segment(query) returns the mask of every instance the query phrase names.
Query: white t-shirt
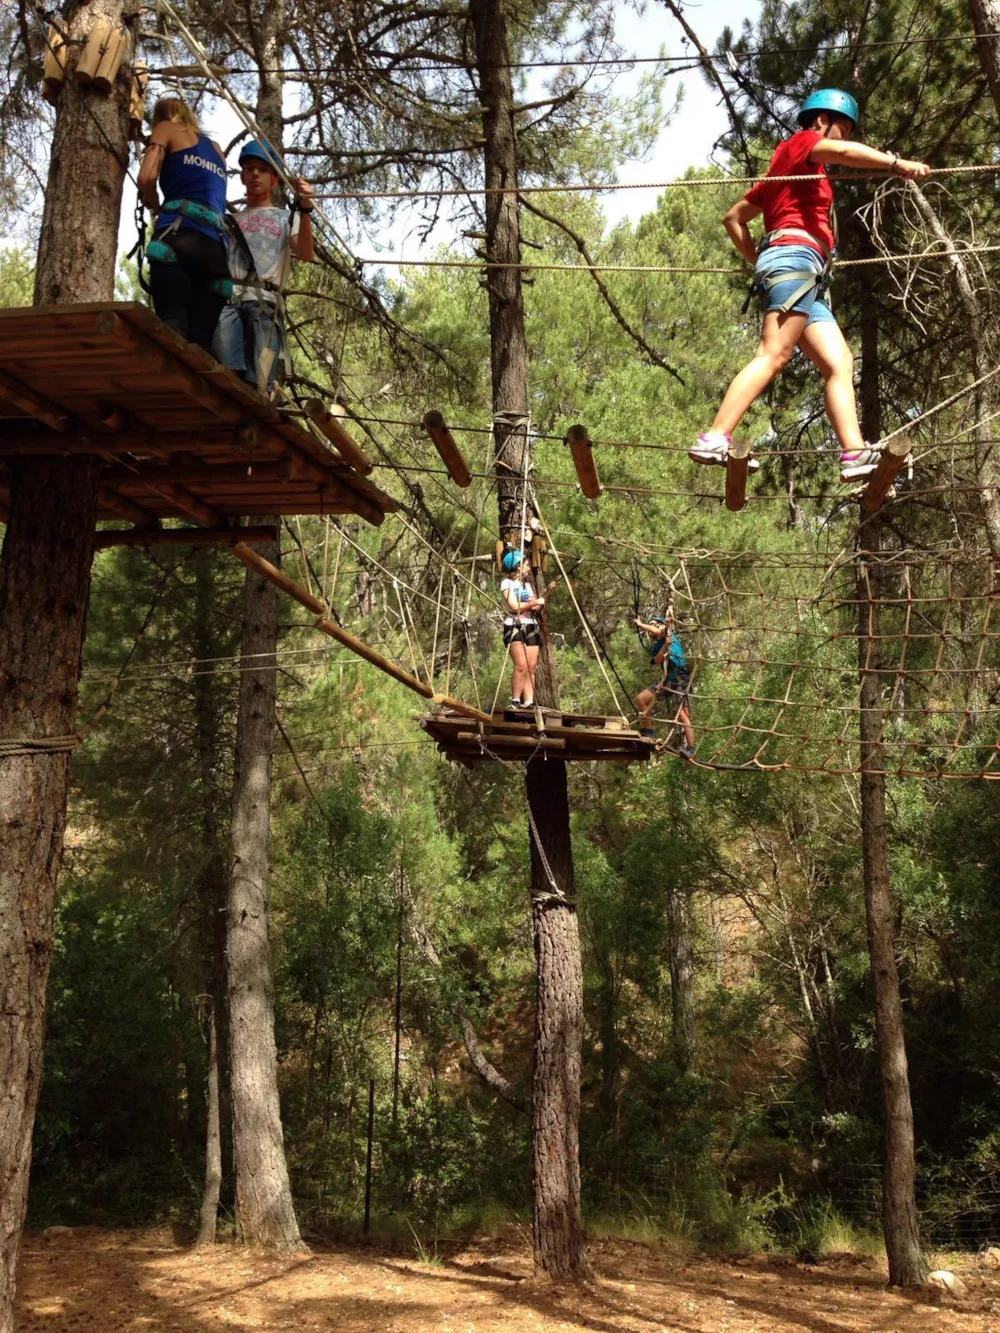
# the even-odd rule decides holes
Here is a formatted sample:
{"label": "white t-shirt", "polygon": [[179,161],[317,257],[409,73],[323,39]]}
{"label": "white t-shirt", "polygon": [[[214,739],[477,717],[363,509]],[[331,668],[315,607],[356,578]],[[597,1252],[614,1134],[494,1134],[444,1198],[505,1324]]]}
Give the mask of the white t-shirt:
{"label": "white t-shirt", "polygon": [[[509,607],[509,602],[506,602],[506,596],[508,592],[513,592],[516,601],[520,603],[535,600],[535,594],[530,585],[518,579],[506,578],[501,582],[500,589],[505,598],[505,604]],[[533,610],[529,612],[518,613],[517,617],[523,624],[535,619]],[[511,616],[507,618],[512,621],[515,617]]]}
{"label": "white t-shirt", "polygon": [[[291,236],[298,234],[300,215],[297,210],[292,221],[288,209],[283,207],[246,207],[234,211],[233,215],[241,229],[254,258],[257,277],[263,282],[272,283],[283,292],[288,280],[291,260],[290,245]],[[252,282],[242,284],[241,280],[250,277],[246,258],[236,240],[231,235],[227,241],[230,272],[234,280],[234,296],[248,300],[259,299]],[[262,291],[263,299],[272,303],[277,301],[276,292]]]}

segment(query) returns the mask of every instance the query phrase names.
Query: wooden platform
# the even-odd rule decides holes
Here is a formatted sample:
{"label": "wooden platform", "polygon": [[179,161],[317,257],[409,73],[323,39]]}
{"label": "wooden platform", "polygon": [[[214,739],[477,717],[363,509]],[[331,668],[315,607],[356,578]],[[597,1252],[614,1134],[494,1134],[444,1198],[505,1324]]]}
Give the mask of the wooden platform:
{"label": "wooden platform", "polygon": [[656,751],[655,740],[627,727],[622,719],[547,710],[495,712],[489,722],[478,722],[447,709],[442,709],[421,717],[421,727],[437,741],[439,750],[465,765],[501,760],[524,761],[534,756],[550,754],[567,760],[632,762],[648,760]]}
{"label": "wooden platform", "polygon": [[7,516],[11,460],[25,455],[99,455],[105,463],[99,518],[126,519],[143,527],[168,518],[193,519],[200,524],[223,525],[237,516],[354,513],[377,525],[397,506],[391,498],[348,466],[330,445],[297,420],[288,417],[203,350],[183,340],[144,306],[124,302],[0,309],[0,518]]}

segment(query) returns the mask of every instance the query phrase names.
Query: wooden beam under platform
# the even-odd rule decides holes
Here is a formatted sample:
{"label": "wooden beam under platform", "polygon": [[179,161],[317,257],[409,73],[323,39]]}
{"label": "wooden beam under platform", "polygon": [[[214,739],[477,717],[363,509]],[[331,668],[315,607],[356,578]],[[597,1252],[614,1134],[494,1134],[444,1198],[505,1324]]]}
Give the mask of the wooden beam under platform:
{"label": "wooden beam under platform", "polygon": [[211,528],[225,528],[238,517],[303,514],[355,514],[375,526],[398,507],[391,496],[352,469],[308,423],[289,419],[275,404],[220,365],[208,352],[185,341],[141,304],[116,302],[0,309],[0,341],[5,349],[0,375],[0,465],[16,469],[19,459],[91,456],[105,461],[99,519],[124,519],[146,530],[163,521],[189,517]]}
{"label": "wooden beam under platform", "polygon": [[108,529],[97,531],[94,549],[106,549],[119,546],[132,547],[158,545],[224,545],[233,546],[241,542],[249,544],[261,544],[277,541],[278,529],[272,525],[254,525],[243,527],[232,526],[185,528],[154,528]]}
{"label": "wooden beam under platform", "polygon": [[496,761],[524,761],[538,754],[553,754],[567,760],[621,762],[646,761],[656,752],[656,740],[629,728],[620,717],[580,714],[549,709],[497,711],[471,731],[465,716],[445,708],[421,718],[421,726],[438,744],[438,748],[449,757],[465,764]]}

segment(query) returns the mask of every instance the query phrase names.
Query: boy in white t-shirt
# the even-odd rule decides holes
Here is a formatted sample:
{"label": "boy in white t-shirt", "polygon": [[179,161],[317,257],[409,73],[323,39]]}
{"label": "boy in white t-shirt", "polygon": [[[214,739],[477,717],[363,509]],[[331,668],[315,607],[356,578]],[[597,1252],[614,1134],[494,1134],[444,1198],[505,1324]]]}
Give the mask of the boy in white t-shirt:
{"label": "boy in white t-shirt", "polygon": [[[240,152],[241,179],[248,195],[246,206],[233,212],[247,245],[245,249],[233,236],[228,239],[230,272],[233,279],[233,296],[220,315],[212,350],[217,358],[264,394],[272,389],[283,344],[283,295],[293,257],[308,263],[313,257],[311,184],[300,178],[292,178],[297,192],[293,216],[286,208],[273,206],[273,194],[279,179],[270,147],[261,141],[249,141]],[[247,249],[254,262],[251,270]]]}

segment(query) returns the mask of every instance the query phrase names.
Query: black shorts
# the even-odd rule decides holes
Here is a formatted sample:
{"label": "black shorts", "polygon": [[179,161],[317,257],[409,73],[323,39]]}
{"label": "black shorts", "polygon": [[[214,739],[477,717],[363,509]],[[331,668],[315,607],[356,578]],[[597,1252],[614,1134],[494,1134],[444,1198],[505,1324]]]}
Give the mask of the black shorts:
{"label": "black shorts", "polygon": [[521,623],[505,624],[503,628],[503,640],[505,645],[509,646],[514,643],[521,643],[528,647],[540,647],[540,636],[537,622],[525,622]]}
{"label": "black shorts", "polygon": [[655,687],[655,695],[657,699],[666,700],[676,713],[679,708],[683,708],[690,713],[690,672],[670,668],[665,679]]}

